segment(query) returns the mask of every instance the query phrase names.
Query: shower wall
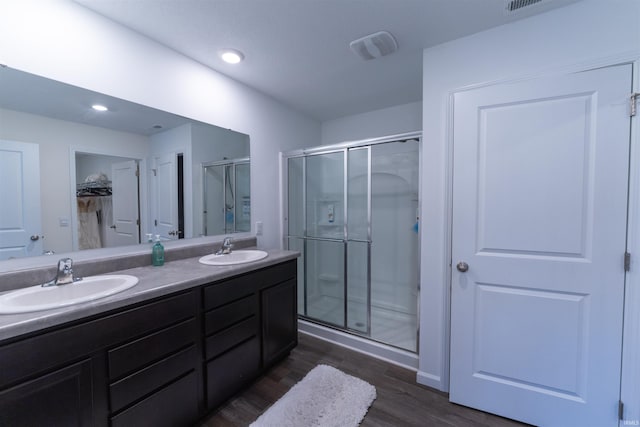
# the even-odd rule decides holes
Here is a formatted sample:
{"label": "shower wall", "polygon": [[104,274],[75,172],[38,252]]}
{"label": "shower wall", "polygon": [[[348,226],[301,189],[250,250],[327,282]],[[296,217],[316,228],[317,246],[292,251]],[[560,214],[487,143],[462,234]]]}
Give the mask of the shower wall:
{"label": "shower wall", "polygon": [[372,291],[372,304],[380,307],[416,315],[416,306],[418,278],[418,187],[419,180],[418,171],[418,150],[417,141],[403,143],[380,144],[372,147],[372,236],[371,261],[373,282]]}

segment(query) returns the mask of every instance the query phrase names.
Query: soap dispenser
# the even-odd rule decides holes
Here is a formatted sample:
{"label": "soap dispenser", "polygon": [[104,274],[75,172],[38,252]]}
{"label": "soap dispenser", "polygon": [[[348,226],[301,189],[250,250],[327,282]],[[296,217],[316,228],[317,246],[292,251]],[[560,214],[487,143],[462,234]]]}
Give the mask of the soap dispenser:
{"label": "soap dispenser", "polygon": [[164,248],[160,240],[160,236],[156,234],[156,242],[153,247],[152,250],[152,265],[155,266],[162,266],[164,263]]}

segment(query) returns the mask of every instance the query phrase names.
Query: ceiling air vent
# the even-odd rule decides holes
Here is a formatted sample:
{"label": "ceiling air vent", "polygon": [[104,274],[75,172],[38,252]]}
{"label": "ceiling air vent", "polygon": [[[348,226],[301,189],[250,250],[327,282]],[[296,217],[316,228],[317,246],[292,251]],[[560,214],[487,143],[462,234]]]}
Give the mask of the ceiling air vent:
{"label": "ceiling air vent", "polygon": [[353,52],[363,60],[369,60],[388,55],[396,51],[398,47],[395,38],[388,32],[382,31],[380,32],[374,33],[353,41],[350,43],[350,47]]}
{"label": "ceiling air vent", "polygon": [[529,6],[542,2],[544,0],[507,0],[506,4],[506,8],[508,12],[513,12],[515,11],[523,8]]}

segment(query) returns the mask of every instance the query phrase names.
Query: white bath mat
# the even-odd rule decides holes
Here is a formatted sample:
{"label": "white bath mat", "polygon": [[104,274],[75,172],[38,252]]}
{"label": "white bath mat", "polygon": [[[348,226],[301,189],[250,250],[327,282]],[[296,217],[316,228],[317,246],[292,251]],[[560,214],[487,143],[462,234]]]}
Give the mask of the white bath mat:
{"label": "white bath mat", "polygon": [[255,421],[250,427],[305,427],[310,426],[333,427],[341,427],[358,426],[364,417],[370,405],[376,397],[376,390],[374,386],[358,378],[346,374],[339,370],[327,365],[318,365]]}

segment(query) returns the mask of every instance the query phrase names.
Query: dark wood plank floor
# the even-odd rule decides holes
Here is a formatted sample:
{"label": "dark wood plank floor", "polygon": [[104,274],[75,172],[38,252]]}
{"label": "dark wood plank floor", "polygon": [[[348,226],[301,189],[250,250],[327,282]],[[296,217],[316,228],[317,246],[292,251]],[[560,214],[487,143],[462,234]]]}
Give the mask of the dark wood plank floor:
{"label": "dark wood plank floor", "polygon": [[376,387],[377,396],[360,426],[405,426],[466,427],[475,426],[498,427],[522,427],[524,424],[450,403],[446,394],[415,383],[415,372],[364,355],[304,334],[299,334],[299,346],[293,350],[289,356],[256,381],[252,386],[229,401],[201,423],[198,427],[246,427],[274,403],[318,364],[327,364],[369,382]]}

